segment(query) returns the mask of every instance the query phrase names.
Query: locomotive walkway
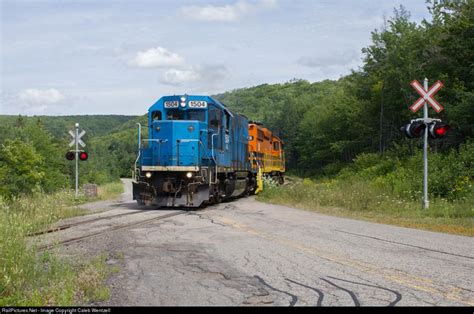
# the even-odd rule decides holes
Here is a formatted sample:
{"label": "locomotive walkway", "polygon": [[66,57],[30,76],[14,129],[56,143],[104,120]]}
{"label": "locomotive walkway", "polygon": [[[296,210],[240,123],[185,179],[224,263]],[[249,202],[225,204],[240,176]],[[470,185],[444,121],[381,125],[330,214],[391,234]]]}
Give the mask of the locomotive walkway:
{"label": "locomotive walkway", "polygon": [[[474,270],[473,238],[424,231],[327,216],[282,206],[260,203],[252,197],[212,206],[200,211],[159,210],[130,215],[120,214],[140,210],[131,200],[130,181],[126,181],[127,192],[120,201],[87,205],[94,210],[98,206],[108,210],[100,215],[118,215],[118,218],[101,219],[89,227],[88,223],[77,223],[92,216],[75,218],[67,229],[45,235],[49,240],[61,245],[64,253],[74,255],[110,253],[111,258],[108,263],[120,265],[120,272],[113,274],[108,283],[111,287],[111,299],[105,305],[263,305],[360,306],[447,305],[474,306],[473,274]],[[80,240],[67,242],[74,237]]]}

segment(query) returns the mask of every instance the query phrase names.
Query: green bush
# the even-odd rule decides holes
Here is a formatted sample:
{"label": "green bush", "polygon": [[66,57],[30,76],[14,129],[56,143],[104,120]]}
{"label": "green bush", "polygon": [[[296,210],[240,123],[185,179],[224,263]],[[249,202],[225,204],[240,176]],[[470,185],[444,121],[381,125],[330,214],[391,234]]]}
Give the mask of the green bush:
{"label": "green bush", "polygon": [[[419,199],[423,189],[423,155],[421,150],[416,150],[413,155],[402,159],[397,156],[398,152],[393,151],[384,156],[372,153],[359,154],[354,160],[353,164],[341,170],[336,179],[348,181],[356,179],[360,181],[367,181],[373,187],[401,198],[411,200]],[[474,176],[474,143],[468,142],[446,153],[429,152],[429,191],[430,195],[452,201],[464,198],[472,192],[472,183]]]}
{"label": "green bush", "polygon": [[44,158],[36,152],[32,146],[19,140],[8,140],[0,146],[0,196],[7,198],[11,198],[18,195],[31,193],[41,188],[41,182],[45,175],[45,167]]}

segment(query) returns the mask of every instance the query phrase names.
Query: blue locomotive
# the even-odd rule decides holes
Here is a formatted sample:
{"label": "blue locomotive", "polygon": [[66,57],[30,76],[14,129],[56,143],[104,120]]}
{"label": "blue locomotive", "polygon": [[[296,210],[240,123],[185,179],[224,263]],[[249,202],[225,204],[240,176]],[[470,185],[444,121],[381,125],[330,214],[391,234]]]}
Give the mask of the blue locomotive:
{"label": "blue locomotive", "polygon": [[133,185],[133,198],[140,204],[174,207],[182,206],[189,207],[198,207],[225,199],[247,194],[255,190],[256,182],[256,174],[249,163],[248,142],[248,119],[244,116],[231,111],[218,101],[208,96],[184,95],[162,97],[148,109],[148,139],[141,140],[139,131],[139,152],[135,165]]}

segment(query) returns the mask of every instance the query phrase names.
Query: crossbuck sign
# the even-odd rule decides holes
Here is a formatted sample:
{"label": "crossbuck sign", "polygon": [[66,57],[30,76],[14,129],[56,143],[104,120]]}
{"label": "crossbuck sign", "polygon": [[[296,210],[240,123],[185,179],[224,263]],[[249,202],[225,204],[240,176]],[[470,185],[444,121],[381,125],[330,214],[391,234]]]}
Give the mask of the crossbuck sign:
{"label": "crossbuck sign", "polygon": [[444,109],[432,96],[437,92],[444,86],[442,82],[438,80],[438,81],[427,90],[416,80],[413,80],[410,85],[414,88],[421,97],[409,108],[414,112],[417,112],[421,108],[422,108],[426,101],[438,114]]}
{"label": "crossbuck sign", "polygon": [[80,133],[76,133],[75,131],[71,130],[70,129],[69,133],[72,137],[73,139],[69,144],[70,147],[74,146],[76,143],[76,135],[77,137],[77,143],[83,147],[83,149],[86,145],[81,139],[86,133],[84,130]]}

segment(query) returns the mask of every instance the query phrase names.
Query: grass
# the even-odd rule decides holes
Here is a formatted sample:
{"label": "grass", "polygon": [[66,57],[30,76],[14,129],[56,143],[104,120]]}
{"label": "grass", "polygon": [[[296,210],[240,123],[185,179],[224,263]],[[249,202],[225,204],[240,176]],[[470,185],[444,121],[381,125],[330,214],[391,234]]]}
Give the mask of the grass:
{"label": "grass", "polygon": [[470,193],[465,199],[452,202],[438,198],[431,199],[429,209],[421,209],[421,196],[419,201],[403,199],[392,194],[382,189],[374,187],[371,183],[363,180],[336,180],[314,181],[307,179],[302,180],[293,177],[290,184],[280,187],[267,182],[263,193],[257,196],[259,200],[271,203],[280,204],[330,215],[338,216],[406,227],[470,236],[474,236],[474,193]]}
{"label": "grass", "polygon": [[[50,195],[39,194],[17,198],[8,202],[0,199],[0,306],[26,306],[69,305],[86,304],[93,301],[105,300],[109,298],[108,288],[104,284],[104,280],[113,269],[105,263],[107,256],[100,256],[91,260],[73,260],[69,258],[60,258],[57,252],[49,251],[39,252],[33,244],[28,239],[28,234],[44,229],[61,219],[84,214],[86,212],[75,206],[87,201],[83,196],[75,200],[73,191],[61,191]],[[111,183],[99,188],[99,198],[115,197],[123,191],[120,183]]]}
{"label": "grass", "polygon": [[112,199],[117,197],[124,192],[124,187],[122,183],[120,182],[112,182],[99,186],[98,189],[98,198],[101,200]]}

